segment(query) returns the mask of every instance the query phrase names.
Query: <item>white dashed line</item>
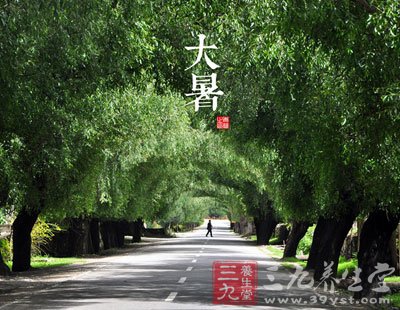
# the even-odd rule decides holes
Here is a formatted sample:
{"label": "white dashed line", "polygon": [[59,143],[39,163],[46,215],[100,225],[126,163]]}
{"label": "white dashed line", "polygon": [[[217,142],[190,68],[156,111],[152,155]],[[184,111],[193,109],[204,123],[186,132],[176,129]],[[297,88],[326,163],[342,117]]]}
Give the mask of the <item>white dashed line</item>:
{"label": "white dashed line", "polygon": [[197,259],[194,259],[193,258],[192,263],[196,263],[197,261]]}
{"label": "white dashed line", "polygon": [[200,257],[200,254],[196,254],[196,257]]}
{"label": "white dashed line", "polygon": [[166,302],[170,302],[174,300],[178,293],[176,292],[171,292],[165,300]]}
{"label": "white dashed line", "polygon": [[184,277],[181,277],[178,282],[179,283],[183,284],[186,280],[188,278]]}
{"label": "white dashed line", "polygon": [[193,267],[191,266],[189,267],[187,267],[186,271],[192,271]]}

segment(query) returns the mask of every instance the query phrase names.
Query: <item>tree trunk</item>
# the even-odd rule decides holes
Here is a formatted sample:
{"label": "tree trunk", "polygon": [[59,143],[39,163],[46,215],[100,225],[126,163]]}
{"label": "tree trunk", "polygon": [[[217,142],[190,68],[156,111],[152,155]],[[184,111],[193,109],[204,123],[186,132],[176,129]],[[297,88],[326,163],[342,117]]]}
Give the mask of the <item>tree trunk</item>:
{"label": "tree trunk", "polygon": [[26,271],[30,269],[31,253],[31,232],[34,225],[38,217],[39,213],[38,211],[31,211],[29,212],[23,209],[18,214],[12,226],[13,228],[13,262],[12,271]]}
{"label": "tree trunk", "polygon": [[0,251],[0,276],[6,276],[10,274],[10,270],[8,266],[4,263],[1,253]]}
{"label": "tree trunk", "polygon": [[322,247],[323,243],[323,238],[326,234],[327,227],[322,224],[322,220],[321,217],[318,221],[314,231],[313,238],[306,267],[305,269],[308,270],[314,270],[317,264],[318,256],[319,256],[319,252]]}
{"label": "tree trunk", "polygon": [[390,238],[388,249],[389,247],[388,256],[388,264],[391,266],[395,267],[395,273],[392,275],[399,275],[398,261],[397,252],[397,233],[396,229],[395,229],[392,234],[391,239]]}
{"label": "tree trunk", "polygon": [[[360,275],[362,291],[356,293],[355,298],[361,298],[371,294],[371,289],[377,285],[378,279],[376,275],[371,284],[368,280],[369,276],[376,271],[375,267],[380,263],[384,263],[387,259],[389,242],[394,230],[395,230],[399,221],[399,214],[389,214],[385,211],[381,210],[377,210],[370,213],[367,220],[363,226],[360,237],[360,249],[358,255],[358,265],[362,271]],[[382,274],[377,275],[382,277]]]}
{"label": "tree trunk", "polygon": [[143,223],[142,219],[139,219],[133,222],[133,228],[132,243],[136,242],[140,242],[141,241],[142,233]]}
{"label": "tree trunk", "polygon": [[365,219],[358,219],[357,222],[357,234],[358,238],[357,243],[357,252],[358,252],[360,248],[360,244],[362,227],[365,221]]}
{"label": "tree trunk", "polygon": [[92,219],[90,222],[90,233],[92,244],[93,252],[94,254],[98,254],[100,251],[100,237],[99,220],[97,219]]}
{"label": "tree trunk", "polygon": [[100,227],[101,236],[105,250],[109,249],[115,246],[113,238],[113,234],[111,222],[109,221],[103,221],[105,222],[101,222]]}
{"label": "tree trunk", "polygon": [[69,235],[69,252],[68,256],[78,256],[84,254],[92,254],[93,252],[91,237],[90,232],[90,224],[88,219],[75,218],[70,220]]}
{"label": "tree trunk", "polygon": [[321,279],[325,270],[326,264],[333,262],[332,269],[332,277],[336,276],[341,247],[348,233],[351,228],[356,217],[356,212],[351,208],[347,213],[338,218],[331,219],[321,218],[319,219],[314,233],[313,240],[306,269],[310,270],[314,270],[314,279],[318,281]]}
{"label": "tree trunk", "polygon": [[269,244],[269,240],[271,237],[278,222],[277,222],[272,214],[270,214],[263,218],[254,217],[254,222],[256,227],[257,243],[259,245],[265,245]]}
{"label": "tree trunk", "polygon": [[304,236],[311,225],[311,223],[303,221],[295,221],[292,223],[292,227],[287,240],[283,255],[283,258],[290,257],[295,257],[296,255],[297,248],[300,241]]}
{"label": "tree trunk", "polygon": [[100,228],[101,233],[101,237],[103,241],[105,251],[107,249],[113,248],[122,247],[124,246],[124,241],[125,231],[123,222],[111,221],[106,221],[101,223]]}
{"label": "tree trunk", "polygon": [[113,222],[115,228],[116,246],[116,247],[121,248],[124,246],[125,231],[123,222],[119,221],[117,222]]}
{"label": "tree trunk", "polygon": [[277,239],[276,244],[286,244],[288,237],[290,232],[289,231],[288,225],[283,223],[281,223],[277,225],[274,231],[274,234],[276,238]]}
{"label": "tree trunk", "polygon": [[84,219],[76,218],[74,219],[69,219],[66,221],[68,225],[68,229],[57,232],[55,234],[51,241],[46,246],[46,253],[53,256],[58,257],[64,257],[77,256],[85,254],[94,254],[94,249],[92,240],[91,225],[91,219]]}

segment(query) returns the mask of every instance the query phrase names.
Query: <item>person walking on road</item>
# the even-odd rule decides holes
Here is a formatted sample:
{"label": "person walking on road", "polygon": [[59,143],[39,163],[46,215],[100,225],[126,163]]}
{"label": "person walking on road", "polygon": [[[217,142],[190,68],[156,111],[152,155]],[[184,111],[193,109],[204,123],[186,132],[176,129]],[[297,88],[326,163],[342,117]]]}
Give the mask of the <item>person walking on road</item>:
{"label": "person walking on road", "polygon": [[210,219],[207,225],[207,232],[206,237],[207,237],[209,233],[211,237],[213,237],[212,232],[212,226],[211,221]]}

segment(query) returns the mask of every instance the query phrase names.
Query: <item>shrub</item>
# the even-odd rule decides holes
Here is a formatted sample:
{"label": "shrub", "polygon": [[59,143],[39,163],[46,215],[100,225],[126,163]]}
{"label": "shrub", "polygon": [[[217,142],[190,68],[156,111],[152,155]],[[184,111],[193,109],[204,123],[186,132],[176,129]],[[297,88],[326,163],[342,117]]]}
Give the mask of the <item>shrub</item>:
{"label": "shrub", "polygon": [[32,239],[32,250],[31,255],[33,256],[42,254],[44,252],[44,248],[50,241],[53,237],[55,231],[59,231],[62,229],[56,224],[48,223],[40,217],[33,227],[31,235]]}
{"label": "shrub", "polygon": [[5,262],[9,261],[12,259],[12,255],[11,242],[9,238],[4,238],[6,239],[0,239],[0,249],[1,255],[4,261]]}
{"label": "shrub", "polygon": [[309,227],[304,237],[300,240],[297,250],[297,254],[301,254],[302,253],[305,255],[309,254],[312,242],[314,230],[315,230],[315,225],[310,227]]}

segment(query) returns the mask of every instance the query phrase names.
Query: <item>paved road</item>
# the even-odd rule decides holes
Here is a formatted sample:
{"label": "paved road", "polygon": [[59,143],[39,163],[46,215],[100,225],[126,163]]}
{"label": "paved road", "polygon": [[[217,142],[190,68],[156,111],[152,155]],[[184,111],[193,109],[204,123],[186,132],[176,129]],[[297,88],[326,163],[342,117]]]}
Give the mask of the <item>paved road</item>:
{"label": "paved road", "polygon": [[[40,289],[34,289],[24,296],[16,295],[13,303],[0,306],[0,309],[93,309],[97,310],[106,309],[192,309],[294,309],[356,309],[355,305],[339,306],[331,306],[332,302],[312,304],[315,299],[325,297],[311,289],[301,289],[294,285],[290,290],[274,291],[269,290],[264,286],[279,283],[286,287],[291,280],[289,271],[281,267],[276,271],[268,271],[269,276],[273,275],[275,279],[267,278],[267,268],[278,267],[279,263],[269,258],[260,248],[229,231],[227,221],[214,221],[213,238],[205,237],[205,226],[190,233],[179,234],[178,238],[168,239],[159,243],[139,248],[135,251],[106,259],[71,278],[65,281],[46,285]],[[252,260],[258,263],[258,273],[257,306],[240,306],[212,305],[212,263],[217,260]],[[288,303],[279,303],[277,299],[273,304],[266,305],[266,298],[270,303],[272,298],[303,298],[301,306],[297,301],[288,299]],[[329,294],[327,298],[344,297]],[[365,305],[357,309],[368,309]]]}

